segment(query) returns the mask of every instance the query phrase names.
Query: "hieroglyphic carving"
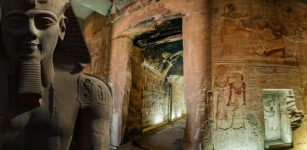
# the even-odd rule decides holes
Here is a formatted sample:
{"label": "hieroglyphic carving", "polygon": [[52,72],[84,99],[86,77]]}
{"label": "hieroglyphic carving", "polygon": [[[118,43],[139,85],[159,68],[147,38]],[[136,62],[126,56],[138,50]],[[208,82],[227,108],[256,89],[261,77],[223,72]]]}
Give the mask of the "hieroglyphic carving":
{"label": "hieroglyphic carving", "polygon": [[270,88],[277,88],[296,87],[300,87],[300,80],[299,75],[300,77],[300,72],[298,67],[290,66],[248,66],[247,82],[249,83],[249,87]]}
{"label": "hieroglyphic carving", "polygon": [[105,105],[109,105],[110,101],[111,100],[106,97],[106,91],[109,90],[108,86],[106,85],[98,79],[96,79],[96,78],[84,75],[80,75],[78,81],[78,100],[82,108],[86,107],[86,106]]}

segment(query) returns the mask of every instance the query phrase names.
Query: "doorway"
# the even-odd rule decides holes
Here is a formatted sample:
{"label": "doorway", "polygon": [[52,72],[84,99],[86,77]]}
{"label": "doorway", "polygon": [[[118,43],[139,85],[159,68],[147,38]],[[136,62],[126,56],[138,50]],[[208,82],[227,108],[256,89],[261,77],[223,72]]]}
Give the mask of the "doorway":
{"label": "doorway", "polygon": [[183,70],[183,52],[182,29],[182,18],[176,17],[165,21],[158,25],[154,31],[146,32],[133,38],[133,45],[131,49],[129,66],[131,74],[131,82],[130,95],[128,107],[128,114],[125,131],[125,142],[131,141],[138,137],[143,133],[184,117],[186,113],[184,98],[184,87],[183,83],[184,79]]}

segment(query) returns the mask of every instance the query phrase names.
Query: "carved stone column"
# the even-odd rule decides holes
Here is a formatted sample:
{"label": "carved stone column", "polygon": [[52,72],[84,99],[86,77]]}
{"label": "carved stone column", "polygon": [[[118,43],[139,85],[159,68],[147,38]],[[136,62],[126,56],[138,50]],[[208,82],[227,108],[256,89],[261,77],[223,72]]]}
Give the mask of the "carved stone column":
{"label": "carved stone column", "polygon": [[129,38],[125,37],[120,37],[122,38],[113,39],[111,45],[110,61],[109,74],[109,84],[111,87],[113,98],[113,117],[112,121],[111,140],[111,145],[116,147],[119,146],[121,137],[122,123],[122,117],[123,101],[125,94],[126,81],[127,71],[127,67],[129,56],[129,51],[131,50],[127,50],[131,45],[131,41]]}
{"label": "carved stone column", "polygon": [[209,4],[210,6],[209,0],[203,0],[197,1],[198,5],[202,6],[203,10],[189,13],[186,14],[183,19],[183,34],[184,56],[184,91],[187,109],[187,122],[185,132],[185,138],[184,149],[191,150],[210,149],[211,133],[210,121],[209,120],[211,116],[211,111],[210,111],[212,103],[209,99],[208,92],[212,91],[211,90],[211,62],[210,29],[211,28],[209,14],[210,16]]}

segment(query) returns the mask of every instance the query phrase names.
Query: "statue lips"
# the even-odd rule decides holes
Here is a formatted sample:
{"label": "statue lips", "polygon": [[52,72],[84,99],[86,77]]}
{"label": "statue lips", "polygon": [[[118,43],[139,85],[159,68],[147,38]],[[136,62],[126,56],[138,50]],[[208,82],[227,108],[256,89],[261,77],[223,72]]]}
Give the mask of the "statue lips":
{"label": "statue lips", "polygon": [[25,49],[21,50],[18,54],[18,58],[22,60],[22,61],[27,60],[29,60],[38,59],[40,55],[39,55],[40,53],[39,52],[40,44],[39,44],[35,42],[27,42],[24,44]]}

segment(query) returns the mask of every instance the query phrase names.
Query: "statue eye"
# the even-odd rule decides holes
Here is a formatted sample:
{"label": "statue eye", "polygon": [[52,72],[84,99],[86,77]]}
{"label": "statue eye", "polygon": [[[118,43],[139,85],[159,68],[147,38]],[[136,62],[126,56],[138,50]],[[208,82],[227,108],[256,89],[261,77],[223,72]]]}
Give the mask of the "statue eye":
{"label": "statue eye", "polygon": [[15,28],[15,27],[19,27],[24,26],[27,22],[27,17],[25,16],[17,15],[14,15],[7,17],[6,20],[8,26]]}
{"label": "statue eye", "polygon": [[56,23],[56,20],[51,17],[50,17],[46,15],[37,15],[34,20],[36,28],[40,30],[42,30],[46,29],[55,23]]}

